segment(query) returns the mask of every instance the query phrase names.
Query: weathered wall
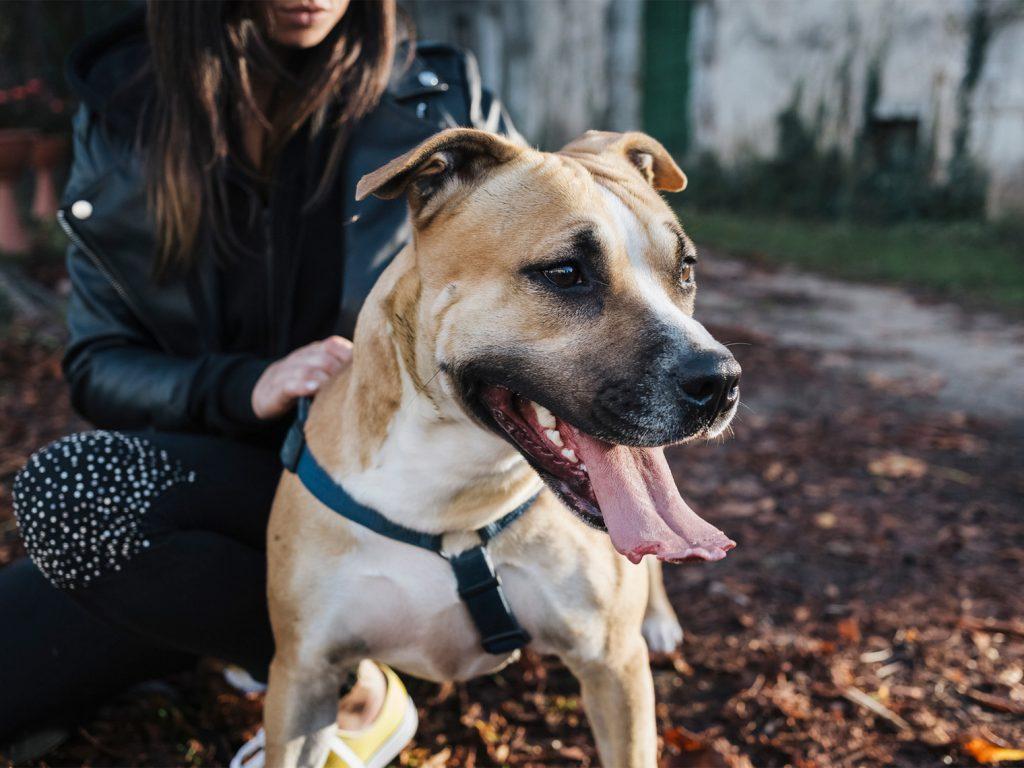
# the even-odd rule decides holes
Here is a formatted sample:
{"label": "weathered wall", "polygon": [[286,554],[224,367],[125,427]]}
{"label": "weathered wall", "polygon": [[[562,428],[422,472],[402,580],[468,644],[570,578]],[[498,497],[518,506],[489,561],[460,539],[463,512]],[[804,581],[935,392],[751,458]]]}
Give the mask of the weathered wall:
{"label": "weathered wall", "polygon": [[984,64],[974,91],[970,137],[970,149],[989,172],[991,179],[988,195],[988,210],[995,215],[1013,212],[1024,217],[1024,4],[1017,2],[1015,9],[1007,5],[1008,16],[997,26],[987,48]]}
{"label": "weathered wall", "polygon": [[834,144],[849,151],[863,126],[873,72],[877,74],[877,99],[869,110],[876,119],[906,118],[919,120],[919,141],[930,143],[934,155],[933,174],[940,180],[955,151],[957,133],[966,125],[968,153],[989,173],[988,210],[996,215],[1024,209],[1024,5],[1016,0],[993,0],[985,5],[990,32],[981,49],[980,69],[967,78],[976,0],[701,0],[695,12],[692,46],[692,107],[695,149],[713,152],[727,162],[748,153],[768,156],[775,147],[775,119],[796,97],[805,119],[819,126],[822,145]]}
{"label": "weathered wall", "polygon": [[473,51],[478,58],[483,81],[505,101],[520,132],[531,143],[547,149],[557,148],[589,128],[622,130],[640,127],[640,45],[642,2],[634,0],[411,0],[403,4],[413,17],[419,38],[449,41]]}

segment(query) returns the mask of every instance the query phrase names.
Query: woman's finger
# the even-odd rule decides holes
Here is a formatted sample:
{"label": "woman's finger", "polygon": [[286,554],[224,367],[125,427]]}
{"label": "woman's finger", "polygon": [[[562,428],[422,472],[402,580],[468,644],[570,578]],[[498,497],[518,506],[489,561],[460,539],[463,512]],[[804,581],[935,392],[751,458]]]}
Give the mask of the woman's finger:
{"label": "woman's finger", "polygon": [[347,359],[344,352],[337,345],[319,342],[301,349],[296,354],[296,361],[315,364],[321,367],[330,367],[339,369],[350,361],[350,355]]}
{"label": "woman's finger", "polygon": [[321,352],[308,352],[301,356],[290,357],[282,367],[282,374],[286,379],[296,375],[304,375],[313,370],[322,371],[327,378],[340,371],[343,366],[333,357]]}
{"label": "woman's finger", "polygon": [[331,373],[313,365],[309,365],[301,368],[296,371],[296,375],[300,378],[315,381],[319,384],[326,382],[331,377]]}
{"label": "woman's finger", "polygon": [[286,360],[289,364],[300,363],[312,363],[335,372],[352,361],[351,342],[339,336],[334,336],[319,342],[315,342],[300,348],[292,353]]}
{"label": "woman's finger", "polygon": [[344,368],[346,364],[342,362],[336,357],[325,352],[318,352],[305,359],[304,364],[327,372],[332,375],[339,372]]}
{"label": "woman's finger", "polygon": [[343,337],[335,335],[323,340],[322,345],[323,350],[343,364],[351,363],[353,351],[353,345],[351,341]]}
{"label": "woman's finger", "polygon": [[269,367],[254,388],[252,398],[253,411],[261,418],[273,418],[284,413],[296,398],[315,394],[332,374],[332,370],[324,370],[325,365],[330,368],[341,367],[335,359],[323,354],[314,357],[315,363],[302,362],[297,352]]}
{"label": "woman's finger", "polygon": [[323,354],[319,342],[315,342],[307,345],[296,350],[285,359],[286,363],[293,365],[300,363],[304,363],[317,356]]}
{"label": "woman's finger", "polygon": [[297,377],[288,380],[286,384],[283,386],[283,390],[287,395],[289,399],[306,396],[313,394],[320,388],[321,382],[308,377]]}

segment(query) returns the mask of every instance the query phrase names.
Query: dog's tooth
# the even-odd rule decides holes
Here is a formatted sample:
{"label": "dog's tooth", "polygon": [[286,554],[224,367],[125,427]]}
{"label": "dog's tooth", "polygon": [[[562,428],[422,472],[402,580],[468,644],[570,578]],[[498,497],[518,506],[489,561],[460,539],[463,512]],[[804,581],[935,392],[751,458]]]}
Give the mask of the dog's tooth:
{"label": "dog's tooth", "polygon": [[532,406],[535,412],[538,421],[540,425],[546,428],[554,428],[557,422],[553,414],[545,407],[531,401]]}
{"label": "dog's tooth", "polygon": [[578,460],[573,449],[562,448],[561,455],[566,458],[570,461],[574,463],[578,463]]}
{"label": "dog's tooth", "polygon": [[545,429],[545,434],[550,442],[561,448],[564,444],[561,436],[559,431],[555,429]]}

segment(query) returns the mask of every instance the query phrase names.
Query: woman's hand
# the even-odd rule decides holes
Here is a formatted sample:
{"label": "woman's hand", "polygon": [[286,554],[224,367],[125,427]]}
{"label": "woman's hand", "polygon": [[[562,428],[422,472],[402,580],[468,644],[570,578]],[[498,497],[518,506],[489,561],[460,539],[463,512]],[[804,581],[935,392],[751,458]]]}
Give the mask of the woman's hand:
{"label": "woman's hand", "polygon": [[252,410],[259,419],[272,419],[284,414],[299,397],[312,395],[330,378],[344,369],[352,360],[352,342],[340,336],[332,336],[326,339],[304,346],[270,365],[258,379],[251,396]]}

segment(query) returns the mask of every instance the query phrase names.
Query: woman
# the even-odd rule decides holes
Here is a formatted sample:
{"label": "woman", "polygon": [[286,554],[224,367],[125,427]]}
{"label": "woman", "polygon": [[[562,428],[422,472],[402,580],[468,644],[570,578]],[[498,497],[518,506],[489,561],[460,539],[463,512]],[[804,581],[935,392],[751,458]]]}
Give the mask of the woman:
{"label": "woman", "polygon": [[[511,132],[501,106],[481,90],[473,61],[449,47],[397,44],[395,0],[152,1],[147,10],[81,45],[71,57],[69,78],[83,105],[75,121],[75,158],[61,219],[70,239],[70,341],[63,364],[76,409],[100,430],[69,436],[34,455],[15,483],[15,510],[31,559],[0,570],[0,743],[54,720],[71,716],[135,682],[190,667],[198,656],[219,656],[263,680],[274,648],[265,603],[264,532],[280,467],[276,451],[297,397],[311,394],[349,362],[354,321],[367,291],[409,235],[403,201],[353,201],[356,180],[444,127],[460,124]],[[360,732],[357,753],[384,765],[394,754],[374,754],[403,723],[382,721],[405,691],[389,671],[366,663],[339,709],[339,727]]]}

